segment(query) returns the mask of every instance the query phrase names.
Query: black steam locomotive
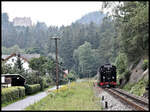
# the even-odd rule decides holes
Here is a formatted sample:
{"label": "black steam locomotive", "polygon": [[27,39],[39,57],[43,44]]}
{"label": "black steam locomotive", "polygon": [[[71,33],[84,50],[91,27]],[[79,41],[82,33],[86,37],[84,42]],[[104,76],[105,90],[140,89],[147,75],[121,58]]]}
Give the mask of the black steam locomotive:
{"label": "black steam locomotive", "polygon": [[100,68],[99,67],[97,72],[98,78],[98,86],[103,87],[116,87],[117,84],[116,79],[116,66],[109,64],[104,64],[106,65],[102,65]]}

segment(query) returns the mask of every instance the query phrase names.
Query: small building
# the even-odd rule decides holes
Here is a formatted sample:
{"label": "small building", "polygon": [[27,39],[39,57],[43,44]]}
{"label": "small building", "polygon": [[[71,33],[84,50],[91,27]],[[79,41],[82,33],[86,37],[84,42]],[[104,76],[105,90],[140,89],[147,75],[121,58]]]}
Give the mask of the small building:
{"label": "small building", "polygon": [[24,69],[25,70],[30,71],[28,72],[32,71],[30,67],[29,66],[29,61],[33,58],[39,58],[40,56],[40,54],[18,54],[14,53],[10,55],[2,55],[2,60],[6,63],[4,64],[9,64],[13,67],[15,64],[18,58],[19,57],[21,61],[22,65],[22,66]]}
{"label": "small building", "polygon": [[28,27],[32,26],[32,22],[30,17],[22,17],[24,18],[20,17],[15,17],[13,20],[13,25],[16,26],[26,26],[24,27],[30,26]]}
{"label": "small building", "polygon": [[17,86],[24,86],[25,82],[26,82],[24,77],[18,74],[1,74],[1,86],[4,87]]}

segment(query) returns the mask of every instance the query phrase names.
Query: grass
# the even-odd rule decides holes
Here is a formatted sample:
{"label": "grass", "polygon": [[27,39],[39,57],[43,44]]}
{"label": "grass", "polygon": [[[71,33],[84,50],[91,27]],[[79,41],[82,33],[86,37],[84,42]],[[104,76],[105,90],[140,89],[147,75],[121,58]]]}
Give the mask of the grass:
{"label": "grass", "polygon": [[92,83],[87,82],[89,81],[83,81],[85,82],[72,83],[70,87],[70,88],[67,86],[65,86],[57,92],[57,91],[50,92],[50,94],[49,95],[38,102],[26,108],[26,110],[101,110],[100,104],[99,103],[99,99],[95,97],[93,92]]}

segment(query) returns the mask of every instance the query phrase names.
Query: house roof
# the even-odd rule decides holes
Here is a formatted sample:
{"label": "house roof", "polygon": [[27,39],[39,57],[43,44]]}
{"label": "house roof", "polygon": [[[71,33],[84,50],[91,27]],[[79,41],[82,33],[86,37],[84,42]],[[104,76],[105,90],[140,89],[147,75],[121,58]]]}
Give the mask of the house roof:
{"label": "house roof", "polygon": [[9,55],[2,55],[2,59],[6,59]]}
{"label": "house roof", "polygon": [[27,59],[28,60],[32,59],[33,58],[39,58],[40,56],[40,54],[21,54],[21,57],[23,57]]}
{"label": "house roof", "polygon": [[[20,54],[20,57],[26,61],[28,61],[33,58],[39,58],[40,56],[40,54]],[[17,55],[18,54],[14,53],[10,55],[2,55],[2,59],[4,59],[4,61],[5,61],[11,58],[12,57]]]}
{"label": "house roof", "polygon": [[17,55],[15,54],[17,53],[12,53],[14,54],[8,55],[9,56],[5,58],[4,61],[9,59],[10,58]]}
{"label": "house roof", "polygon": [[16,74],[1,74],[1,76],[8,76],[12,77],[15,76],[19,76],[23,78],[25,81],[25,79],[22,75]]}

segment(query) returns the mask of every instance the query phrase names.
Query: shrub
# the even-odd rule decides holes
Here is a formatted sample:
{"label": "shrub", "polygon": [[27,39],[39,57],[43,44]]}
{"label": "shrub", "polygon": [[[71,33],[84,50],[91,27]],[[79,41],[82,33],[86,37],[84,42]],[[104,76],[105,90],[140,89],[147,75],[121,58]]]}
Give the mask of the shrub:
{"label": "shrub", "polygon": [[25,87],[18,87],[19,91],[19,97],[24,97],[25,95]]}
{"label": "shrub", "polygon": [[[133,85],[130,91],[131,93],[136,95],[141,96],[144,94],[146,85],[147,85],[148,81],[148,79],[143,79],[142,77],[142,79],[138,81],[138,82],[134,84],[134,87]],[[140,92],[139,90],[140,87]]]}
{"label": "shrub", "polygon": [[41,90],[45,90],[43,89],[46,88],[47,84],[46,86],[47,82],[46,84],[46,79],[44,78],[40,78],[40,83],[39,81],[41,88]]}
{"label": "shrub", "polygon": [[46,83],[45,88],[48,88],[49,86],[50,85]]}
{"label": "shrub", "polygon": [[2,103],[4,103],[16,100],[17,99],[21,98],[25,96],[25,88],[20,86],[14,86],[16,87],[2,88],[2,92],[1,96],[2,100]]}
{"label": "shrub", "polygon": [[142,65],[142,69],[145,71],[148,67],[148,61],[149,60],[145,59]]}
{"label": "shrub", "polygon": [[27,83],[25,86],[25,90],[27,95],[33,94],[41,90],[41,88],[40,84],[28,85]]}
{"label": "shrub", "polygon": [[75,75],[73,73],[69,73],[68,75],[68,79],[71,81],[75,81],[76,79]]}

